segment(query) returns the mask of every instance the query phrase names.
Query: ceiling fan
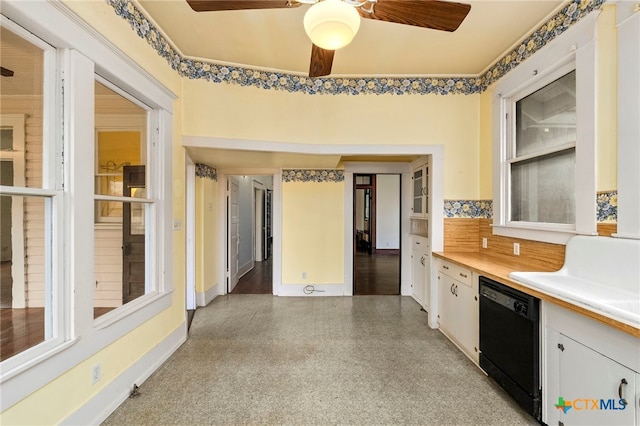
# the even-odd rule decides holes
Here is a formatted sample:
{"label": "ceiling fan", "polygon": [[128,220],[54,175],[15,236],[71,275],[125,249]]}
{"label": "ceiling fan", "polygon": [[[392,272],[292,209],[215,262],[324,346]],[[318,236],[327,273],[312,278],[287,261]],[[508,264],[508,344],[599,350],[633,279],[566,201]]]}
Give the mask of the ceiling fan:
{"label": "ceiling fan", "polygon": [[[309,72],[310,78],[330,75],[335,51],[349,43],[359,28],[360,17],[370,19],[451,32],[455,31],[466,17],[471,7],[467,4],[438,0],[186,0],[190,7],[197,12],[285,8],[294,8],[306,4],[312,5],[305,15],[304,22],[305,30],[313,42]],[[327,39],[323,39],[319,34],[325,28],[332,33]],[[344,38],[338,42],[336,32],[344,34]]]}

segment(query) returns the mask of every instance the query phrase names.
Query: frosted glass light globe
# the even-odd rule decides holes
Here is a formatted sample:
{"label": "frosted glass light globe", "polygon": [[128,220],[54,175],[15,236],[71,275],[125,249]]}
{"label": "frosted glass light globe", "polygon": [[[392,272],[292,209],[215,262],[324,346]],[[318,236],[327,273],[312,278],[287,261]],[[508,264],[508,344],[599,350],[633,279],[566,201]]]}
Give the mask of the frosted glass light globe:
{"label": "frosted glass light globe", "polygon": [[337,50],[349,44],[353,39],[359,29],[360,21],[360,16],[353,6],[351,6],[341,0],[325,0],[317,3],[310,7],[306,13],[303,22],[306,33],[313,43],[317,46],[327,50]]}

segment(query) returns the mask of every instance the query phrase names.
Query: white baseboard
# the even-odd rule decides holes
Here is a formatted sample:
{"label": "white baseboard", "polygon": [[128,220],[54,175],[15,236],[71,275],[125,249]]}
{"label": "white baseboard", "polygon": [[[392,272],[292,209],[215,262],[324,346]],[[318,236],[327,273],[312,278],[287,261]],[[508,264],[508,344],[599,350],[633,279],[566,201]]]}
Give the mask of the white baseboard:
{"label": "white baseboard", "polygon": [[[274,295],[281,296],[351,296],[352,292],[351,288],[347,289],[346,290],[345,285],[341,284],[282,284],[276,288],[274,287]],[[310,286],[316,291],[306,293],[304,288],[309,286]]]}
{"label": "white baseboard", "polygon": [[206,306],[214,299],[221,294],[219,290],[219,286],[220,285],[216,284],[204,292],[196,292],[196,304],[198,307],[202,307]]}
{"label": "white baseboard", "polygon": [[61,422],[62,425],[99,425],[128,398],[134,383],[140,385],[168,359],[186,340],[186,323],[183,323],[161,342],[110,383],[102,390],[81,407]]}

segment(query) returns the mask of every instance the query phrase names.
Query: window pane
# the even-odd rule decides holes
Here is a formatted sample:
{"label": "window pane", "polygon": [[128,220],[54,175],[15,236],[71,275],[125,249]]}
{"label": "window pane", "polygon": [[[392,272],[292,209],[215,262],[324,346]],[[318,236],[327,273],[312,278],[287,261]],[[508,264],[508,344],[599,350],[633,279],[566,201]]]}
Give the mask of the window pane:
{"label": "window pane", "polygon": [[44,233],[52,231],[46,229],[45,214],[46,216],[45,199],[40,197],[0,196],[1,213],[0,221],[1,225],[0,308],[0,360],[2,361],[42,342],[49,337],[45,331],[45,321],[52,322],[49,302],[50,296],[46,290],[45,279],[47,275],[46,260],[49,254]]}
{"label": "window pane", "polygon": [[42,187],[43,163],[43,81],[44,51],[7,29],[3,27],[0,30],[0,62],[11,76],[1,76],[0,93],[3,99],[0,103],[1,159],[15,161],[13,171],[14,177],[10,186],[31,187]]}
{"label": "window pane", "polygon": [[13,141],[14,137],[13,136],[13,127],[5,127],[0,129],[0,150],[5,151],[13,151],[13,145],[14,147]]}
{"label": "window pane", "polygon": [[575,148],[525,161],[511,164],[511,221],[520,221],[568,224],[575,223]]}
{"label": "window pane", "polygon": [[576,80],[575,70],[568,74],[522,99],[516,103],[516,156],[521,156],[545,150],[576,141]]}
{"label": "window pane", "polygon": [[[94,319],[141,296],[146,293],[145,276],[146,252],[146,232],[145,225],[150,205],[143,203],[118,203],[116,208],[125,212],[123,226],[111,227],[99,227],[95,229],[94,258]],[[144,192],[144,188],[140,188],[135,192]],[[97,209],[100,203],[96,202]]]}

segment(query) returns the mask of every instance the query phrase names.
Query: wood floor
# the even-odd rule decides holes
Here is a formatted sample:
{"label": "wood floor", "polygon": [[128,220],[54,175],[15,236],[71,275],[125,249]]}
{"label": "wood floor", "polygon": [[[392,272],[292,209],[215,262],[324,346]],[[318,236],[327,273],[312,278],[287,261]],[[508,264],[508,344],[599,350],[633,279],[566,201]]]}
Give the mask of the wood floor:
{"label": "wood floor", "polygon": [[231,294],[273,294],[272,278],[273,274],[272,263],[272,257],[267,260],[260,262],[255,262],[255,267],[241,278]]}
{"label": "wood floor", "polygon": [[[24,308],[20,309],[6,308],[0,308],[0,362],[8,358],[34,346],[44,341],[44,308]],[[94,318],[99,316],[114,309],[115,308],[94,308]]]}
{"label": "wood floor", "polygon": [[391,251],[387,254],[378,252],[374,254],[358,251],[356,254],[354,265],[354,294],[359,295],[400,295],[400,254],[396,251]]}

